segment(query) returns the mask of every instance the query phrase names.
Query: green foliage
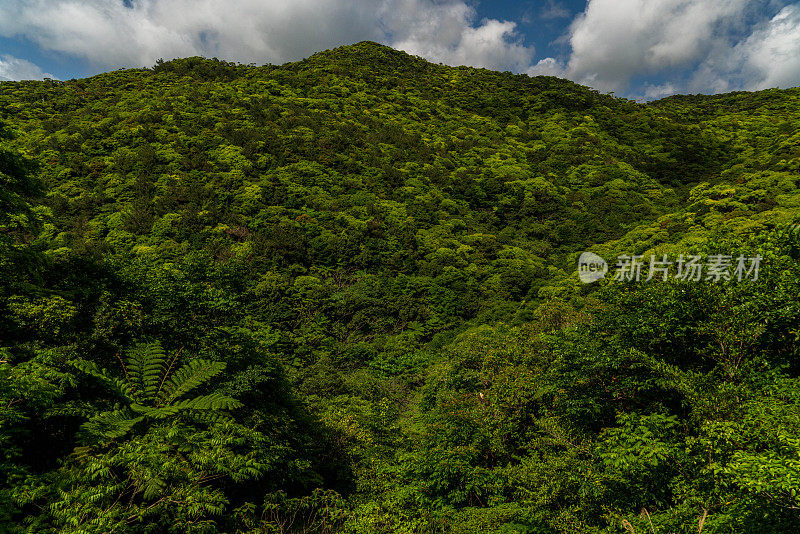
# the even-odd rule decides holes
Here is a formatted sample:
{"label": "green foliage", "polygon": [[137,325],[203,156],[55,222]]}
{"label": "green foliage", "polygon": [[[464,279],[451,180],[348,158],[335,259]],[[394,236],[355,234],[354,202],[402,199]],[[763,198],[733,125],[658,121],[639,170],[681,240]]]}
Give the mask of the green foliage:
{"label": "green foliage", "polygon": [[[316,54],[302,62],[256,67],[197,57],[157,62],[152,69],[120,70],[81,80],[0,83],[0,448],[0,532],[83,532],[613,533],[780,533],[800,530],[800,328],[799,90],[674,97],[642,105],[562,80],[439,65],[366,41]],[[610,259],[619,254],[727,254],[763,257],[759,280],[580,284],[573,264],[584,249]]]}
{"label": "green foliage", "polygon": [[139,422],[166,419],[181,414],[190,414],[205,421],[221,421],[225,411],[238,408],[243,405],[235,399],[216,392],[187,399],[182,399],[185,395],[222,372],[226,363],[191,359],[173,372],[178,355],[168,358],[158,343],[137,345],[128,351],[123,368],[126,379],[114,378],[91,362],[79,360],[72,363],[76,368],[100,380],[126,402],[127,406],[97,414],[82,426],[87,443],[99,439],[117,439],[128,434]]}

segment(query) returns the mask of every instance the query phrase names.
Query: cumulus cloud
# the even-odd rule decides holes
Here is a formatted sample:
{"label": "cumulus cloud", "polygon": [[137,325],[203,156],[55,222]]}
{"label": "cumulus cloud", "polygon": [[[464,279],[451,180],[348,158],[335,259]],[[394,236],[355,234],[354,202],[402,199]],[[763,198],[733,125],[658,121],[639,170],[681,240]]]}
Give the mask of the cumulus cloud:
{"label": "cumulus cloud", "polygon": [[702,63],[693,77],[690,88],[700,90],[710,88],[716,92],[741,89],[756,90],[774,87],[786,87],[800,85],[800,5],[795,4],[785,7],[769,21],[759,25],[747,37],[731,48],[717,50]]}
{"label": "cumulus cloud", "polygon": [[716,46],[719,40],[727,40],[730,29],[741,20],[749,0],[591,0],[583,14],[576,18],[570,29],[570,44],[573,49],[565,70],[571,78],[590,84],[599,89],[619,91],[626,88],[632,77],[689,65],[700,60]]}
{"label": "cumulus cloud", "polygon": [[560,62],[554,58],[551,57],[547,57],[540,60],[534,65],[530,67],[525,72],[533,77],[538,75],[545,76],[569,77],[565,66]]}
{"label": "cumulus cloud", "polygon": [[[715,93],[724,91],[800,85],[800,3],[782,7],[786,3],[773,0],[765,4],[751,0],[589,0],[584,12],[574,19],[563,39],[571,49],[566,59],[544,58],[524,71],[530,74],[563,76],[603,91],[630,92],[631,79],[656,75],[671,77],[668,82],[657,84],[645,82],[632,90],[638,98],[649,100],[684,91]],[[757,22],[759,17],[780,10],[774,17]]]}
{"label": "cumulus cloud", "polygon": [[653,100],[663,98],[674,94],[678,92],[676,87],[672,82],[667,82],[662,84],[654,84],[646,83],[644,86],[644,93],[642,99],[645,100]]}
{"label": "cumulus cloud", "polygon": [[36,80],[40,80],[46,77],[51,78],[56,78],[51,74],[45,73],[36,65],[26,60],[17,58],[7,54],[5,55],[0,55],[0,81]]}
{"label": "cumulus cloud", "polygon": [[299,59],[320,50],[361,40],[376,40],[444,63],[520,69],[528,65],[534,50],[517,42],[514,23],[489,19],[476,22],[476,11],[464,1],[446,0],[234,0],[131,0],[127,2],[104,0],[3,0],[0,10],[0,34],[7,37],[24,36],[44,49],[75,55],[103,67],[152,65],[156,59],[197,55],[212,56],[248,63],[282,62]]}
{"label": "cumulus cloud", "polygon": [[378,17],[387,29],[392,46],[410,53],[451,65],[468,65],[499,69],[524,70],[532,61],[534,48],[525,46],[516,39],[515,23],[490,19],[485,19],[475,26],[475,9],[463,2],[438,3],[425,0],[387,1]]}
{"label": "cumulus cloud", "polygon": [[760,89],[778,86],[784,87],[790,85],[800,83],[800,6],[792,5],[784,8],[779,14],[774,17],[766,27],[755,32],[745,41],[741,45],[737,46],[734,52],[744,56],[745,69],[751,71],[755,76],[747,81],[749,88]]}
{"label": "cumulus cloud", "polygon": [[131,0],[127,6],[120,1],[100,0],[4,0],[0,9],[0,34],[8,37],[23,35],[46,49],[79,56],[101,66],[133,66],[152,65],[156,59],[195,55],[217,56],[244,62],[284,61],[300,57],[312,50],[328,47],[351,35],[367,38],[379,35],[355,0],[219,0]]}

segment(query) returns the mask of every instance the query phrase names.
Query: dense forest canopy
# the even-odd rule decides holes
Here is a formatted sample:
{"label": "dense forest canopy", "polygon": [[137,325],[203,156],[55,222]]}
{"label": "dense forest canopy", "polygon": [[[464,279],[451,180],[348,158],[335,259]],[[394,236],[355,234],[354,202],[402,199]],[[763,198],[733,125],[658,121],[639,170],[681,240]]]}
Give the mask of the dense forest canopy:
{"label": "dense forest canopy", "polygon": [[[193,532],[510,533],[782,533],[800,530],[800,89],[674,97],[642,105],[560,79],[442,66],[369,42],[318,53],[302,62],[256,67],[200,58],[179,59],[79,80],[0,82],[0,532]],[[580,282],[575,262],[588,249],[613,263],[619,255],[761,257],[757,278]]]}

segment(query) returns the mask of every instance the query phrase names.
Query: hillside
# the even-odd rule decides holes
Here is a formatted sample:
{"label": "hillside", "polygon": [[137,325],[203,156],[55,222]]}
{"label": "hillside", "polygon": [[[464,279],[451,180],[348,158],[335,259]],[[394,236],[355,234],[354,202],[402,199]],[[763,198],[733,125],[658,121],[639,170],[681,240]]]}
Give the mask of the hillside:
{"label": "hillside", "polygon": [[[800,527],[800,378],[800,271],[800,89],[673,97],[642,105],[563,80],[438,65],[365,41],[285,65],[247,66],[200,58],[160,61],[151,69],[120,70],[81,80],[0,83],[0,439],[0,530],[11,532],[623,532],[707,532],[790,532]],[[614,264],[618,255],[723,255],[763,258],[758,279],[614,281],[582,284],[575,269],[579,254],[589,249]]]}

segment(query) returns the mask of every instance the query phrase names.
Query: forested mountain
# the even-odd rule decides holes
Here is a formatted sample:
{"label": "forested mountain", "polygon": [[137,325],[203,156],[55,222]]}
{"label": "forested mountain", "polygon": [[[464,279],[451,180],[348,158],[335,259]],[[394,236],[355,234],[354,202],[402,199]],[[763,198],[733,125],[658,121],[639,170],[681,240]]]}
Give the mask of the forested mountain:
{"label": "forested mountain", "polygon": [[[200,58],[180,59],[79,80],[0,82],[0,532],[194,532],[505,533],[785,533],[800,530],[800,89],[671,98],[642,105],[562,80],[439,65],[366,41],[317,54],[301,62],[257,67]],[[613,264],[623,255],[664,258],[685,255],[760,258],[760,270],[747,276],[621,280],[581,283],[576,264],[583,251],[593,251]]]}

